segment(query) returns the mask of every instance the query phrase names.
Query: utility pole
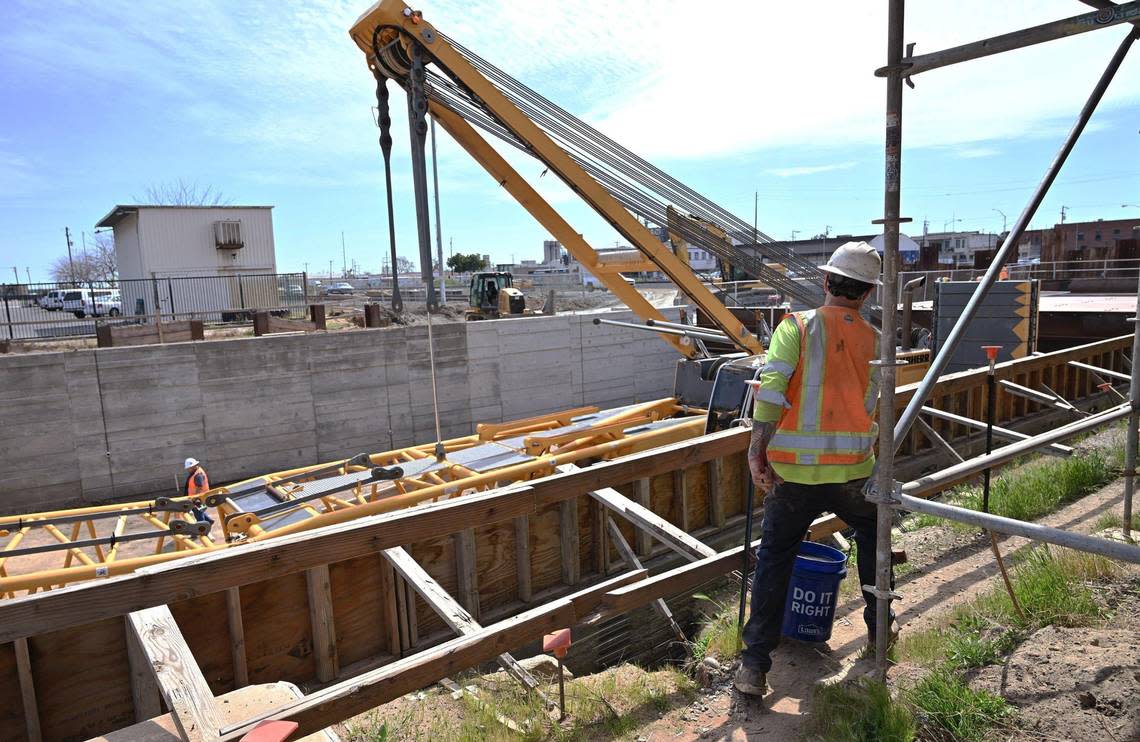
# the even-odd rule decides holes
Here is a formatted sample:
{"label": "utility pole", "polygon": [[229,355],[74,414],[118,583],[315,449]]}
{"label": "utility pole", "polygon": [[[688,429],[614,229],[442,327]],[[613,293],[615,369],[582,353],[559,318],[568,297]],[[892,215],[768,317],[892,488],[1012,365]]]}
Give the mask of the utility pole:
{"label": "utility pole", "polygon": [[30,273],[30,268],[26,266],[25,270],[27,279],[27,282],[30,286],[31,282]]}
{"label": "utility pole", "polygon": [[444,277],[444,267],[442,245],[438,178],[436,151],[435,117],[430,118],[430,127],[432,158],[432,165],[434,189],[437,258],[439,265],[439,271],[440,283],[439,288],[440,304],[447,304],[446,288]]}
{"label": "utility pole", "polygon": [[802,231],[800,230],[792,230],[791,233],[791,241],[795,241],[796,240],[796,236]]}
{"label": "utility pole", "polygon": [[1005,213],[1001,210],[996,208],[992,208],[993,211],[995,211],[1001,215],[1003,220],[1003,226],[1002,230],[1003,234],[1006,232],[1006,228],[1007,218]]}
{"label": "utility pole", "polygon": [[341,232],[342,250],[342,278],[347,278],[347,264],[345,242],[345,236],[343,231]]}
{"label": "utility pole", "polygon": [[70,280],[73,285],[75,282],[75,271],[72,252],[73,244],[70,234],[69,228],[65,226],[65,235],[68,252],[69,270]]}
{"label": "utility pole", "polygon": [[15,279],[15,283],[18,284],[19,282],[18,270],[17,266],[12,266],[12,268],[14,275]]}
{"label": "utility pole", "polygon": [[330,259],[329,264],[329,268],[328,277],[331,282],[331,280],[333,269],[333,260]]}
{"label": "utility pole", "polygon": [[1064,224],[1066,220],[1068,208],[1067,206],[1062,205],[1061,209],[1060,222],[1062,224]]}

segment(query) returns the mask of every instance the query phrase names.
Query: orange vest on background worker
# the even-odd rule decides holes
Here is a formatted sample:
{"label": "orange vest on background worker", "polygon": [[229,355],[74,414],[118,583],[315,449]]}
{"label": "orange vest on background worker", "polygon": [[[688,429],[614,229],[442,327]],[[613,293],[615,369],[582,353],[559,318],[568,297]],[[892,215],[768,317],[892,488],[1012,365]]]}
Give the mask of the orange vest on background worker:
{"label": "orange vest on background worker", "polygon": [[184,494],[189,497],[193,497],[207,492],[210,488],[208,477],[203,467],[197,461],[189,460],[194,462],[186,467],[188,471],[188,476],[184,488]]}
{"label": "orange vest on background worker", "polygon": [[873,454],[876,426],[873,419],[878,393],[878,374],[869,363],[876,358],[876,338],[873,330],[857,311],[842,307],[826,306],[815,310],[794,313],[792,317],[799,329],[800,345],[799,367],[791,377],[785,397],[787,401],[767,450],[771,462],[801,465],[854,465],[867,461]]}

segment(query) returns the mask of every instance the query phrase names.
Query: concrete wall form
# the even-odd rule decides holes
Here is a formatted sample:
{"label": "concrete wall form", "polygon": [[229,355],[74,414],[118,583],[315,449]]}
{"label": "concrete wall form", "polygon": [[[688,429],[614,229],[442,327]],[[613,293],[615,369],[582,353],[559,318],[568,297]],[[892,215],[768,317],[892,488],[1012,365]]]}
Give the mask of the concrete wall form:
{"label": "concrete wall form", "polygon": [[[297,336],[246,338],[161,346],[116,348],[0,357],[0,513],[25,512],[172,493],[186,455],[202,459],[216,483],[313,463],[435,440],[426,326]],[[478,422],[500,422],[585,404],[612,406],[671,395],[675,352],[654,335],[617,327],[592,325],[592,314],[435,325],[436,372],[443,438],[469,434]],[[615,312],[605,316],[630,321],[631,312]]]}

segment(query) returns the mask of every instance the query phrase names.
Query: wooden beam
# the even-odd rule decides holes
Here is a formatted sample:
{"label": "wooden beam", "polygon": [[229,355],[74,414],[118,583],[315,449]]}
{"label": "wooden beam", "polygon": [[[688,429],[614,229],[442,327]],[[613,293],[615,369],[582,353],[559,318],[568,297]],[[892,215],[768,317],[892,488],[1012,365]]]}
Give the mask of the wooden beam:
{"label": "wooden beam", "polygon": [[427,650],[317,691],[294,703],[271,712],[259,715],[222,730],[225,741],[237,740],[266,718],[292,720],[301,724],[296,736],[310,734],[471,667],[490,660],[502,652],[534,640],[556,629],[574,625],[595,612],[608,592],[646,578],[643,570],[623,574],[568,596],[557,599],[468,635],[463,635]]}
{"label": "wooden beam", "polygon": [[397,606],[396,576],[390,563],[386,558],[380,558],[379,563],[381,585],[380,589],[382,606],[384,613],[383,618],[387,631],[388,653],[395,657],[401,657],[402,653]]}
{"label": "wooden beam", "polygon": [[[626,563],[631,569],[643,569],[643,566],[612,517],[607,515],[606,524],[618,552]],[[663,599],[656,599],[653,604],[657,611],[669,624],[678,640],[684,642],[687,638],[683,631],[677,623],[670,609]]]}
{"label": "wooden beam", "polygon": [[514,519],[515,527],[516,581],[518,599],[523,602],[530,602],[532,598],[532,576],[529,522],[529,516],[521,516]]}
{"label": "wooden beam", "polygon": [[687,485],[685,479],[685,470],[681,469],[677,469],[672,472],[673,494],[673,504],[676,515],[676,521],[679,525],[681,530],[687,533],[690,529],[688,508],[689,502]]}
{"label": "wooden beam", "polygon": [[459,601],[475,618],[480,615],[475,536],[474,529],[468,528],[459,532],[453,536]]}
{"label": "wooden beam", "polygon": [[124,625],[126,636],[127,656],[130,673],[131,692],[134,710],[135,722],[144,722],[162,714],[162,701],[158,683],[151,669],[150,662],[129,621],[129,617],[124,617]]}
{"label": "wooden beam", "polygon": [[726,520],[723,495],[721,484],[724,472],[724,459],[716,459],[705,463],[708,485],[708,508],[710,525],[718,529],[724,527]]}
{"label": "wooden beam", "polygon": [[[404,548],[397,547],[383,551],[384,556],[388,561],[451,629],[462,635],[476,633],[482,629],[474,617],[433,578],[419,564]],[[529,690],[541,693],[537,680],[527,671],[508,653],[503,653],[496,658],[501,667]]]}
{"label": "wooden beam", "polygon": [[645,530],[687,559],[699,559],[708,557],[716,553],[713,549],[645,507],[636,503],[610,488],[601,488],[589,494],[615,512],[623,516],[637,527]]}
{"label": "wooden beam", "polygon": [[578,507],[578,502],[576,498],[561,501],[559,505],[559,521],[561,568],[561,578],[563,583],[570,586],[576,585],[580,578],[580,549]]}
{"label": "wooden beam", "polygon": [[410,650],[411,645],[407,606],[408,596],[403,579],[395,575],[395,586],[399,640],[399,651],[396,656],[402,656]]}
{"label": "wooden beam", "polygon": [[223,717],[211,691],[167,606],[160,606],[133,612],[128,615],[129,625],[147,658],[152,673],[169,708],[182,739],[189,741],[218,739]]}
{"label": "wooden beam", "polygon": [[[651,482],[647,477],[634,481],[634,501],[646,509],[651,509]],[[643,529],[636,529],[635,538],[636,554],[642,558],[650,557],[653,547],[653,539],[651,534]]]}
{"label": "wooden beam", "polygon": [[594,537],[593,543],[594,559],[594,566],[598,575],[603,577],[607,575],[610,567],[609,552],[609,543],[606,524],[608,515],[606,509],[598,503],[594,501],[592,525]]}
{"label": "wooden beam", "polygon": [[305,573],[317,680],[323,683],[332,681],[339,673],[339,662],[328,564],[307,569]]}
{"label": "wooden beam", "polygon": [[410,584],[404,581],[403,588],[406,598],[405,602],[406,612],[409,650],[414,649],[419,643],[417,608],[414,589]]}
{"label": "wooden beam", "polygon": [[22,702],[26,736],[29,742],[41,742],[42,735],[38,708],[27,638],[15,639],[14,645],[17,673]]}
{"label": "wooden beam", "polygon": [[227,621],[230,638],[230,644],[235,688],[240,688],[249,684],[248,673],[248,665],[245,647],[244,629],[241,610],[240,588],[233,587],[226,590]]}

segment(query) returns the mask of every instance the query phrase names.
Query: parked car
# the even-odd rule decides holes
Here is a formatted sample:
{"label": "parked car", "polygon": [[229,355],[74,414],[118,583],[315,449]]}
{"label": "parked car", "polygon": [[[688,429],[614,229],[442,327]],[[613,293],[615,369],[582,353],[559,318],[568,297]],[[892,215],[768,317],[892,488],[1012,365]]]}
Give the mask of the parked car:
{"label": "parked car", "polygon": [[355,289],[349,282],[337,282],[327,287],[325,293],[328,295],[351,295]]}
{"label": "parked car", "polygon": [[41,308],[50,311],[55,311],[63,308],[63,297],[66,292],[65,290],[53,290],[48,292],[39,298],[38,303]]}
{"label": "parked car", "polygon": [[122,311],[120,291],[113,289],[76,289],[66,291],[63,297],[63,310],[70,312],[77,318],[105,316],[119,316]]}

